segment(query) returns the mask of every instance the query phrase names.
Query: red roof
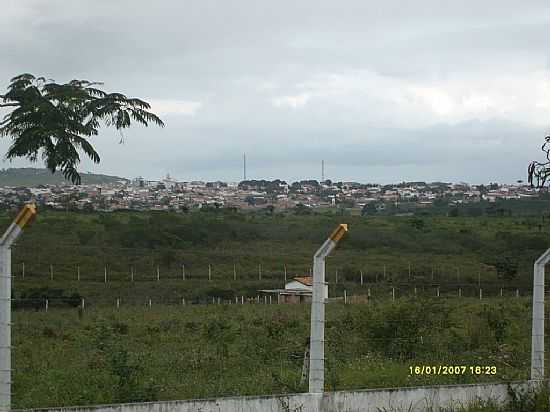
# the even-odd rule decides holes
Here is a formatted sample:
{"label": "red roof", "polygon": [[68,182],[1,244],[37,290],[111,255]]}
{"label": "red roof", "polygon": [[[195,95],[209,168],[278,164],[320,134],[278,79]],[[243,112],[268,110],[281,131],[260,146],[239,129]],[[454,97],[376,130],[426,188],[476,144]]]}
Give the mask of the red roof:
{"label": "red roof", "polygon": [[295,277],[292,279],[307,286],[312,286],[313,282],[313,278],[310,276],[305,276],[301,277]]}

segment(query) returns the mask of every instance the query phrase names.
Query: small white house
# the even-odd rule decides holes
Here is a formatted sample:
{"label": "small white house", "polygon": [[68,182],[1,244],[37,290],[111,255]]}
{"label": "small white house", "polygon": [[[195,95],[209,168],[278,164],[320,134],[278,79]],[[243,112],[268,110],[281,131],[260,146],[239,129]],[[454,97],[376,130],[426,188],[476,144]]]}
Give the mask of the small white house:
{"label": "small white house", "polygon": [[[313,287],[313,278],[310,276],[305,276],[301,277],[296,277],[289,281],[285,285],[285,291],[308,291],[312,293]],[[324,284],[324,298],[327,299],[328,297],[328,284]]]}
{"label": "small white house", "polygon": [[[286,283],[284,289],[266,290],[262,290],[259,292],[270,294],[277,294],[277,299],[279,303],[302,303],[311,302],[313,287],[313,280],[311,276],[304,276],[300,277],[295,277]],[[325,284],[324,291],[324,298],[328,299],[328,284]]]}

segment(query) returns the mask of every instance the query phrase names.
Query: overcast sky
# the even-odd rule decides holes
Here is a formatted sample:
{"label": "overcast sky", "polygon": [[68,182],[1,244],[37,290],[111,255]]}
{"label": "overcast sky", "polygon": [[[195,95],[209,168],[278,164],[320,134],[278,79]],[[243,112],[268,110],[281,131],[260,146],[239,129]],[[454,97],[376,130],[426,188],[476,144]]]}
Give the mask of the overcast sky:
{"label": "overcast sky", "polygon": [[[131,177],[160,178],[168,173],[180,180],[196,179],[237,181],[242,178],[242,154],[246,151],[248,178],[293,180],[321,177],[321,160],[325,159],[325,176],[332,179],[383,183],[409,180],[485,182],[525,180],[528,161],[542,158],[540,146],[550,129],[550,3],[546,0],[379,1],[289,0],[266,1],[108,0],[0,0],[0,90],[5,90],[10,78],[25,71],[64,82],[76,78],[105,82],[104,89],[148,100],[166,123],[166,128],[136,126],[126,131],[123,145],[117,133],[107,129],[93,139],[102,159],[100,166],[83,161],[82,170]],[[26,161],[1,161],[0,167],[29,165]],[[0,155],[5,153],[10,141],[0,139]]]}

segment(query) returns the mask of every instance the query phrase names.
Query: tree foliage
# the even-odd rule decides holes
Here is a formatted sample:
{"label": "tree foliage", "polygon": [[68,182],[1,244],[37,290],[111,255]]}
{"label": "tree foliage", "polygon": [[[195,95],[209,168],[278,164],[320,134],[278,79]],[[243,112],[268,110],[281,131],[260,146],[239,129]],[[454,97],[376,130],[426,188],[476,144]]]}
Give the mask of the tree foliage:
{"label": "tree foliage", "polygon": [[80,184],[81,178],[77,170],[80,159],[79,149],[93,161],[98,164],[101,158],[88,139],[98,134],[99,128],[103,125],[121,130],[129,127],[133,121],[148,126],[149,122],[164,127],[162,120],[148,110],[151,106],[146,102],[136,98],[129,98],[119,93],[107,93],[97,88],[101,83],[84,80],[73,80],[64,84],[59,84],[52,80],[41,77],[37,78],[30,74],[23,74],[11,79],[7,93],[0,96],[0,107],[14,108],[0,123],[0,137],[11,137],[13,141],[6,155],[7,159],[25,157],[33,162],[37,161],[39,156],[43,159],[46,166],[52,173],[59,169],[65,177],[75,184]]}

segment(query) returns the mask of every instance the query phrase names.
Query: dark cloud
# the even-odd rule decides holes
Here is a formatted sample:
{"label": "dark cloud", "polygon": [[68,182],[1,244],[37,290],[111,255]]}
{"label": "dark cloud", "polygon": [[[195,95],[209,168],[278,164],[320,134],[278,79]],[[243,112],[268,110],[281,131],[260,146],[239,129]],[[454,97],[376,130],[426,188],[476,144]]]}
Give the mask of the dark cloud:
{"label": "dark cloud", "polygon": [[[337,179],[390,181],[395,179],[514,180],[523,173],[525,162],[538,155],[538,143],[550,125],[550,76],[547,27],[550,20],[550,5],[545,1],[520,2],[509,0],[450,2],[356,1],[338,2],[323,0],[262,2],[246,0],[235,2],[203,1],[114,1],[9,0],[0,6],[0,47],[3,59],[0,72],[4,85],[17,73],[30,72],[64,81],[77,78],[105,81],[105,88],[152,100],[166,121],[166,129],[131,129],[123,145],[118,145],[118,134],[108,130],[96,139],[103,160],[99,167],[84,162],[85,169],[130,176],[141,175],[156,177],[169,173],[180,178],[239,179],[242,152],[248,152],[250,171],[257,177],[305,178],[317,174],[322,157]],[[9,141],[0,141],[0,153],[5,152]]]}

